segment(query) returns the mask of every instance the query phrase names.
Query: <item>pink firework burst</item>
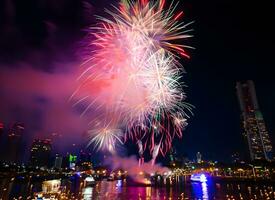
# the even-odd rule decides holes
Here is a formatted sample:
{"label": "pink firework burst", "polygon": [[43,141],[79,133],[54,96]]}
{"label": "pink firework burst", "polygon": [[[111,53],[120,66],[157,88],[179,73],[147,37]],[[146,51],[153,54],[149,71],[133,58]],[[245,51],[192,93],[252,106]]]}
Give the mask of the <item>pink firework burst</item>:
{"label": "pink firework burst", "polygon": [[98,149],[109,148],[113,151],[115,147],[111,145],[116,141],[121,142],[121,138],[136,140],[143,144],[144,149],[149,149],[155,158],[159,151],[163,156],[170,149],[175,136],[182,137],[182,131],[187,124],[188,113],[191,113],[192,106],[184,101],[186,97],[183,89],[182,76],[183,68],[179,61],[180,56],[190,58],[185,50],[192,47],[182,44],[183,40],[193,36],[188,33],[193,30],[188,28],[189,23],[180,22],[183,12],[175,12],[178,3],[165,6],[165,0],[148,1],[144,0],[136,1],[122,0],[118,7],[114,7],[114,11],[106,11],[110,18],[98,17],[99,23],[89,29],[94,39],[88,42],[91,49],[87,60],[82,64],[83,70],[79,78],[80,85],[71,98],[76,100],[76,104],[89,100],[85,113],[92,107],[98,109],[103,114],[100,118],[104,125],[99,128],[93,125],[90,132],[92,137],[91,141]]}

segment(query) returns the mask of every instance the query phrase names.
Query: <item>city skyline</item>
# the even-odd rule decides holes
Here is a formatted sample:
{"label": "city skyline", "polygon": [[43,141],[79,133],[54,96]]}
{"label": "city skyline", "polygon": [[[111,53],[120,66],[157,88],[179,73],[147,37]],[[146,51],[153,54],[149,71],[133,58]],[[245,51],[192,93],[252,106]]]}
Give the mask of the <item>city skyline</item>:
{"label": "city skyline", "polygon": [[275,199],[275,103],[274,55],[275,37],[275,1],[225,0],[64,0],[59,1],[39,0],[22,1],[16,0],[2,0],[0,6],[0,200],[17,199],[57,200],[128,199],[167,199],[171,200],[186,199],[220,200],[227,199]]}
{"label": "city skyline", "polygon": [[[240,111],[240,139],[243,139],[246,144],[242,150],[247,152],[245,153],[242,152],[240,158],[240,154],[237,150],[231,153],[226,160],[227,163],[239,161],[246,161],[265,160],[269,161],[273,160],[272,143],[261,112],[259,106],[254,83],[250,80],[246,80],[248,81],[236,82],[236,93],[239,101]],[[23,132],[25,128],[23,123],[17,122],[6,129],[6,134],[8,141],[7,148],[8,146],[7,152],[11,152],[8,157],[3,159],[4,161],[15,162],[25,162],[34,165],[34,163],[39,166],[44,164],[45,166],[49,165],[49,160],[54,156],[50,154],[56,152],[58,156],[60,152],[52,151],[52,140],[47,138],[36,138],[34,139],[29,152],[27,152],[27,160],[18,157],[21,148],[22,151],[22,141]],[[94,157],[99,152],[84,147],[83,144],[77,144],[79,147],[74,150],[74,154],[81,156],[84,148],[86,152],[91,152]],[[202,159],[202,154],[198,151],[195,155],[188,155],[187,158],[200,163]],[[176,158],[170,156],[173,155],[173,147],[170,154],[159,160],[162,162],[168,159],[168,163]],[[1,131],[0,140],[5,136],[5,124],[1,122]],[[44,145],[49,145],[49,151],[44,153],[38,149],[44,148]],[[181,152],[178,156],[184,160],[186,155]],[[65,150],[67,156],[70,151],[70,148]],[[61,158],[66,156],[63,151],[63,156],[61,153]],[[137,155],[139,154],[133,150],[133,154]],[[238,158],[233,158],[236,154]]]}
{"label": "city skyline", "polygon": [[[194,20],[195,38],[189,43],[197,49],[191,52],[191,60],[183,63],[188,73],[184,75],[187,85],[188,100],[196,107],[194,111],[195,115],[188,121],[189,125],[183,135],[183,139],[176,141],[175,145],[179,152],[186,153],[191,157],[196,155],[196,151],[202,152],[205,158],[222,160],[236,151],[241,151],[243,147],[240,132],[240,113],[235,92],[235,82],[241,80],[254,80],[261,110],[265,118],[267,129],[271,134],[271,138],[274,144],[274,102],[275,97],[271,90],[275,87],[271,66],[275,64],[271,56],[273,37],[272,19],[271,12],[261,12],[272,7],[268,5],[243,2],[213,2],[185,1],[181,6],[185,12],[188,21]],[[58,143],[61,149],[70,149],[73,141],[84,141],[82,135],[86,128],[85,122],[80,119],[78,110],[70,111],[72,105],[64,104],[71,93],[71,86],[76,77],[71,73],[73,68],[78,64],[78,59],[73,52],[77,49],[79,38],[86,34],[82,31],[85,26],[95,19],[91,16],[82,17],[86,11],[102,14],[102,8],[116,2],[105,1],[89,2],[88,6],[89,10],[82,10],[82,4],[75,1],[70,1],[62,5],[67,8],[60,12],[53,2],[42,8],[36,3],[31,4],[27,3],[20,9],[21,3],[10,1],[4,1],[1,8],[8,8],[1,12],[1,27],[5,30],[1,41],[1,45],[0,74],[0,91],[1,95],[0,116],[0,121],[6,124],[23,121],[26,126],[26,136],[29,141],[40,136],[46,138],[53,133],[62,134],[68,143],[66,146],[60,139]],[[129,148],[129,153],[135,153],[136,149]],[[16,9],[19,9],[18,16],[14,14]],[[255,18],[254,13],[260,13]],[[263,33],[262,30],[270,30]]]}

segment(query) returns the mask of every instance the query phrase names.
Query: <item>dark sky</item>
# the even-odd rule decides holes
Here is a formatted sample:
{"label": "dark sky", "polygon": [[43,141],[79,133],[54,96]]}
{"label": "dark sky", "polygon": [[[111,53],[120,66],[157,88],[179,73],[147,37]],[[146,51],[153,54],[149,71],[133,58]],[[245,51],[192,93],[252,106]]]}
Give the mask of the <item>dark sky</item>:
{"label": "dark sky", "polygon": [[[274,18],[274,5],[272,1],[224,0],[192,0],[180,0],[180,8],[184,10],[186,22],[193,21],[194,35],[190,42],[196,49],[190,51],[191,59],[187,61],[182,61],[186,69],[185,82],[189,86],[186,91],[188,96],[187,100],[195,106],[194,115],[189,122],[189,125],[181,141],[175,142],[179,153],[186,153],[192,158],[198,150],[206,159],[229,160],[230,155],[236,151],[244,151],[243,140],[240,133],[240,114],[235,89],[236,80],[254,80],[258,98],[268,129],[274,142],[275,125],[273,120],[275,116],[275,80],[273,70],[275,65],[274,56]],[[45,137],[51,132],[62,132],[64,142],[69,144],[61,148],[66,148],[77,137],[82,139],[82,134],[85,130],[85,120],[78,117],[79,113],[71,110],[67,100],[73,89],[75,77],[74,73],[79,62],[77,54],[82,39],[85,35],[84,29],[95,20],[93,14],[102,14],[105,6],[110,8],[110,4],[116,2],[109,0],[92,0],[88,1],[72,0],[55,1],[37,0],[26,1],[14,0],[5,0],[0,2],[0,102],[0,121],[7,123],[17,120],[25,121],[30,138],[45,135]]]}

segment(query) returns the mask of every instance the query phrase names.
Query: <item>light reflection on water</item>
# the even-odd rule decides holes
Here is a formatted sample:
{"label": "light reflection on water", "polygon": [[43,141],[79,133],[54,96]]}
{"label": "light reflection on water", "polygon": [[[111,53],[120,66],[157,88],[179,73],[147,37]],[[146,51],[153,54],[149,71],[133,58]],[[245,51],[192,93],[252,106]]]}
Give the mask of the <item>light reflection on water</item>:
{"label": "light reflection on water", "polygon": [[196,198],[207,200],[209,199],[208,190],[207,186],[208,188],[208,186],[206,182],[201,183],[199,182],[193,182],[192,184],[191,182],[192,194],[193,192],[192,196],[194,196]]}
{"label": "light reflection on water", "polygon": [[[156,187],[128,186],[127,187],[124,181],[100,181],[94,186],[84,187],[83,186],[73,191],[80,191],[79,193],[65,192],[68,194],[73,195],[75,199],[92,200],[163,200],[165,199],[172,200],[184,199],[195,200],[229,199],[275,199],[274,192],[275,192],[272,184],[266,185],[267,184],[245,183],[214,183],[210,181],[205,183],[195,182],[185,182],[172,187]],[[10,194],[6,196],[3,200],[8,199],[18,198],[19,195],[25,196],[30,194],[23,195],[24,188],[27,188],[25,184],[15,184],[10,188]],[[0,189],[0,199],[3,197]],[[67,199],[72,199],[71,196],[68,195]]]}
{"label": "light reflection on water", "polygon": [[208,200],[208,195],[207,184],[208,183],[205,182],[201,183],[202,187],[203,200],[204,199]]}
{"label": "light reflection on water", "polygon": [[83,198],[83,200],[87,200],[92,199],[93,193],[93,187],[87,187],[85,188],[84,188],[82,192]]}
{"label": "light reflection on water", "polygon": [[[259,189],[260,186],[255,185],[249,186],[242,184],[241,185],[236,183],[230,184],[224,184],[202,183],[198,182],[186,183],[185,185],[178,187],[168,187],[170,188],[162,187],[159,188],[155,187],[142,187],[128,186],[118,187],[116,182],[109,182],[103,181],[97,184],[94,188],[94,190],[88,190],[93,193],[88,196],[83,196],[83,199],[108,200],[133,200],[138,199],[143,200],[160,200],[167,199],[171,200],[186,199],[206,200],[219,199],[260,199],[274,198],[274,194],[273,187],[269,186],[261,186],[263,189]],[[260,191],[265,191],[270,195],[265,197],[262,195],[261,197]]]}

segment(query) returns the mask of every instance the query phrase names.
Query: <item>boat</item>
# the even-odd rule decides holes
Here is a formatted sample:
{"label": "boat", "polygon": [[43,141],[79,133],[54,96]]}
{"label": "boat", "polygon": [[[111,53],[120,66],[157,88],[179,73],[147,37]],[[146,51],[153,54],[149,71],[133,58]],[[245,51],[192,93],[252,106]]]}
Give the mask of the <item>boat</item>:
{"label": "boat", "polygon": [[35,200],[55,200],[59,199],[58,197],[61,193],[61,179],[55,179],[51,180],[47,180],[42,182],[42,191],[34,194],[35,198]]}
{"label": "boat", "polygon": [[207,178],[205,174],[203,173],[194,173],[196,174],[192,174],[190,180],[196,182],[203,182],[201,183],[206,182],[207,182]]}
{"label": "boat", "polygon": [[92,177],[94,176],[87,176],[84,180],[84,184],[87,188],[87,186],[92,186],[96,185],[96,182],[94,178]]}

